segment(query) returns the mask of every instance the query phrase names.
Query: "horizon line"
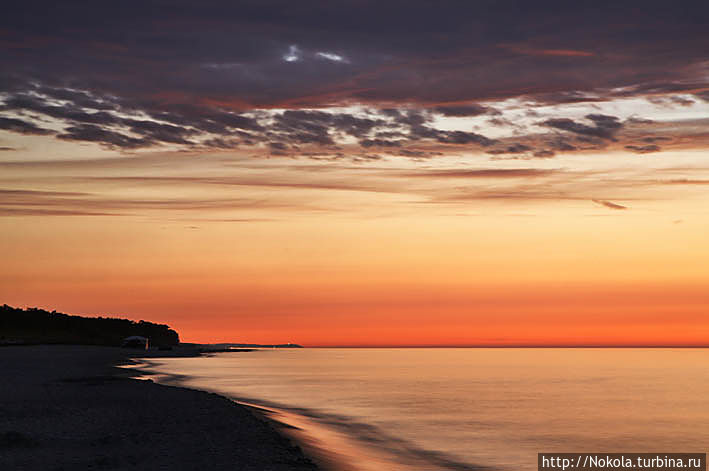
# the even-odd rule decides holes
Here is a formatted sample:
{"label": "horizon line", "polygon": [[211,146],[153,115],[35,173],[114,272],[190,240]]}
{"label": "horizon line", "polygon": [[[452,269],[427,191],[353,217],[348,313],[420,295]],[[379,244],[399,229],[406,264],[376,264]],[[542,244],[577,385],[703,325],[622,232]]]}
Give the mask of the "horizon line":
{"label": "horizon line", "polygon": [[[603,348],[682,348],[709,348],[709,344],[669,345],[652,344],[644,345],[629,345],[625,344],[611,345],[586,344],[580,345],[552,344],[553,345],[533,344],[491,345],[481,345],[477,344],[469,345],[306,345],[295,343],[291,343],[291,345],[299,345],[303,348],[404,348],[506,348],[560,348],[592,348],[596,349]],[[227,344],[232,342],[219,342],[213,344]],[[288,345],[286,344],[262,344],[265,345]]]}
{"label": "horizon line", "polygon": [[477,345],[472,345],[326,345],[302,346],[305,348],[709,348],[709,344],[700,345],[660,345],[656,344],[642,345],[599,345],[595,344],[581,345],[575,345],[555,344],[551,345],[535,344],[492,345]]}

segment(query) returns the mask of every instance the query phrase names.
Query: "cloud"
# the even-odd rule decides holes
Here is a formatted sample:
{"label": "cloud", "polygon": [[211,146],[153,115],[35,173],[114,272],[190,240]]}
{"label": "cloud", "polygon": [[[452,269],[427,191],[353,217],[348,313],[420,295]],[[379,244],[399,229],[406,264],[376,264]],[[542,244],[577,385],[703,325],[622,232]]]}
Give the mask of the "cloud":
{"label": "cloud", "polygon": [[599,114],[589,114],[584,117],[593,123],[590,125],[577,122],[567,118],[556,118],[547,120],[539,124],[544,126],[565,131],[582,136],[588,136],[608,140],[615,141],[615,135],[623,126],[618,117]]}
{"label": "cloud", "polygon": [[709,180],[695,179],[676,179],[672,180],[665,180],[660,183],[671,185],[709,185]]}
{"label": "cloud", "polygon": [[[181,176],[179,177],[97,177],[88,179],[89,181],[98,182],[158,184],[162,185],[169,184],[180,186],[197,185],[206,185],[273,188],[308,190],[328,190],[351,191],[382,193],[399,193],[402,188],[377,182],[361,182],[343,181],[336,179],[329,181],[313,181],[301,176],[293,178],[282,178],[278,179],[266,177],[240,177],[236,176],[224,177],[197,177]],[[377,161],[376,156],[369,156],[365,155],[360,157],[365,159],[373,157]]]}
{"label": "cloud", "polygon": [[108,99],[98,97],[86,91],[68,88],[43,87],[39,87],[36,91],[40,94],[55,100],[59,100],[69,102],[79,108],[85,108],[103,111],[114,111],[120,108],[116,102],[117,97],[111,97]]}
{"label": "cloud", "polygon": [[551,158],[555,156],[555,152],[547,149],[541,149],[543,150],[538,150],[533,153],[534,156],[538,158]]}
{"label": "cloud", "polygon": [[[651,0],[597,5],[592,11],[582,5],[545,1],[525,6],[511,0],[489,0],[448,8],[420,1],[379,4],[353,1],[334,10],[331,5],[305,0],[296,9],[283,0],[269,3],[217,1],[198,6],[185,0],[178,0],[168,12],[158,0],[128,0],[118,4],[64,5],[39,0],[29,9],[19,5],[8,7],[0,21],[3,37],[2,58],[24,82],[31,77],[51,87],[68,85],[106,92],[119,97],[181,96],[182,103],[196,103],[205,98],[247,109],[293,105],[311,108],[355,102],[433,105],[438,103],[467,102],[551,93],[654,93],[658,90],[698,90],[707,43],[704,31],[709,14],[705,3],[691,0],[681,9],[671,9],[666,2]],[[205,68],[202,64],[239,64],[235,67]],[[622,22],[609,22],[608,17],[627,18]],[[322,60],[304,60],[320,52]],[[350,63],[331,65],[346,56]],[[133,32],[129,37],[118,34],[120,30]]]}
{"label": "cloud", "polygon": [[287,62],[295,62],[300,60],[301,59],[300,50],[296,45],[290,45],[287,53],[283,55],[283,60]]}
{"label": "cloud", "polygon": [[132,105],[139,109],[145,109],[150,118],[180,126],[189,126],[207,133],[212,133],[226,135],[236,134],[244,136],[238,132],[262,131],[263,127],[256,118],[237,113],[217,107],[188,104],[164,104],[148,102],[140,105]]}
{"label": "cloud", "polygon": [[[632,152],[645,153],[662,151],[656,143],[663,141],[674,146],[704,145],[706,138],[698,131],[702,120],[686,120],[669,124],[632,118],[621,121],[618,117],[597,113],[586,114],[583,120],[564,118],[550,118],[536,124],[555,132],[535,133],[505,117],[494,118],[497,124],[512,135],[495,139],[473,131],[439,129],[434,108],[366,108],[351,112],[336,109],[267,111],[240,113],[203,105],[129,101],[73,89],[48,88],[40,84],[33,84],[31,92],[22,92],[1,97],[0,109],[23,117],[1,118],[0,128],[27,134],[57,135],[58,139],[96,143],[108,148],[126,151],[167,145],[194,150],[224,150],[254,148],[252,155],[313,156],[325,152],[331,155],[341,152],[342,146],[352,146],[350,137],[360,144],[360,154],[373,147],[385,149],[389,154],[415,158],[433,157],[444,152],[458,153],[479,150],[491,155],[526,154],[515,158],[553,158],[558,151],[564,153],[606,148],[613,143]],[[445,109],[448,114],[475,114],[479,105],[465,105],[464,109]],[[47,129],[25,119],[30,115],[39,123],[53,121],[53,127],[63,127],[62,132]],[[285,147],[278,149],[271,147],[272,142],[281,142]],[[85,108],[98,102],[102,110]],[[655,132],[667,133],[671,136],[648,136]],[[421,145],[427,145],[426,154],[422,154]]]}
{"label": "cloud", "polygon": [[358,117],[348,113],[331,113],[313,110],[288,110],[274,116],[270,129],[271,133],[283,140],[305,144],[311,143],[323,145],[335,145],[334,139],[340,135],[346,135],[358,138],[362,138],[380,127],[388,128],[386,123],[380,119]]}
{"label": "cloud", "polygon": [[573,104],[577,103],[600,102],[608,98],[606,98],[600,94],[596,93],[584,92],[576,90],[569,91],[562,91],[550,93],[535,94],[529,98],[540,104],[547,105]]}
{"label": "cloud", "polygon": [[77,141],[97,142],[112,148],[133,149],[143,147],[150,145],[152,141],[146,138],[135,138],[120,133],[107,130],[95,125],[89,124],[82,124],[84,125],[72,126],[65,129],[63,133],[57,135],[58,139]]}
{"label": "cloud", "polygon": [[511,144],[503,148],[492,149],[485,152],[494,155],[501,154],[515,154],[528,152],[534,149],[526,144],[516,143]]}
{"label": "cloud", "polygon": [[[619,210],[628,207],[615,201],[633,201],[663,194],[672,196],[699,191],[699,186],[707,186],[704,169],[691,167],[663,169],[664,179],[657,179],[658,171],[636,172],[601,170],[576,170],[550,166],[548,162],[528,161],[511,166],[493,162],[472,167],[457,159],[446,159],[447,163],[426,161],[425,165],[415,165],[402,160],[398,166],[378,149],[376,153],[346,152],[341,156],[334,154],[313,155],[311,161],[279,160],[253,161],[249,159],[231,159],[219,154],[205,154],[196,160],[188,153],[167,152],[139,154],[131,158],[112,158],[83,161],[1,162],[4,184],[21,188],[0,190],[0,205],[5,215],[109,215],[154,216],[158,214],[165,218],[242,219],[284,217],[306,211],[360,211],[369,209],[353,203],[361,199],[371,201],[374,193],[385,208],[397,211],[416,211],[417,205],[447,204],[465,206],[474,201],[488,202],[492,205],[520,205],[593,200],[604,208]],[[424,149],[414,151],[413,160],[428,157]],[[41,191],[29,188],[42,188],[48,185],[68,191]],[[290,152],[289,144],[275,143],[274,149]],[[669,193],[667,184],[678,187]],[[385,158],[389,161],[381,165],[376,165]]]}
{"label": "cloud", "polygon": [[216,137],[218,138],[213,138],[202,141],[202,144],[208,148],[223,149],[234,149],[238,148],[240,144],[239,140],[235,139],[226,139]]}
{"label": "cloud", "polygon": [[604,200],[593,199],[592,201],[595,203],[608,208],[616,210],[624,210],[628,209],[627,207],[610,201]]}
{"label": "cloud", "polygon": [[158,141],[175,144],[195,144],[187,139],[188,136],[196,135],[197,131],[188,128],[146,120],[124,119],[121,123],[127,126],[131,132],[141,135],[149,141]]}
{"label": "cloud", "polygon": [[366,139],[361,141],[360,140],[360,145],[366,148],[373,147],[401,147],[401,141],[391,141],[380,139]]}
{"label": "cloud", "polygon": [[51,130],[38,127],[33,123],[18,119],[12,118],[8,118],[0,116],[0,129],[28,135],[43,135],[54,134]]}
{"label": "cloud", "polygon": [[269,145],[270,148],[274,150],[285,150],[288,148],[287,145],[281,142],[270,142]]}
{"label": "cloud", "polygon": [[649,136],[641,139],[643,142],[652,144],[658,142],[667,141],[671,141],[672,139],[668,137],[662,136]]}
{"label": "cloud", "polygon": [[0,206],[0,217],[5,216],[15,216],[13,217],[22,216],[122,216],[118,213],[98,212],[76,210],[48,209],[36,208],[13,208]]}
{"label": "cloud", "polygon": [[473,132],[457,131],[436,131],[436,140],[441,143],[462,144],[478,144],[482,146],[489,146],[495,143],[495,141],[484,136]]}
{"label": "cloud", "polygon": [[668,96],[651,96],[647,98],[651,103],[665,107],[669,108],[678,107],[676,106],[686,107],[694,105],[696,102],[688,97],[679,95],[670,95]]}
{"label": "cloud", "polygon": [[[82,107],[74,103],[70,103],[59,105],[48,104],[45,99],[25,94],[19,94],[10,97],[4,101],[2,108],[6,110],[20,110],[38,112],[54,118],[58,118],[76,122],[106,125],[115,124],[118,120],[116,116],[105,111],[98,111],[89,113],[84,111]],[[66,96],[74,96],[70,94]]]}
{"label": "cloud", "polygon": [[479,201],[514,202],[555,201],[571,201],[588,200],[585,197],[569,193],[536,187],[520,186],[514,186],[509,188],[499,189],[474,189],[458,192],[454,194],[438,196],[427,202],[434,204],[457,204],[462,202]]}
{"label": "cloud", "polygon": [[411,158],[416,159],[426,159],[442,155],[441,152],[422,150],[414,149],[402,149],[397,152],[397,155]]}
{"label": "cloud", "polygon": [[[207,138],[200,144],[222,148],[234,148],[237,144],[252,145],[249,139],[263,140],[257,133],[264,130],[256,119],[230,112],[189,105],[171,105],[156,111],[149,103],[142,106],[122,103],[102,108],[112,108],[112,112],[102,111],[87,112],[76,103],[68,102],[57,105],[47,103],[54,98],[48,96],[20,94],[5,98],[2,109],[6,111],[42,113],[52,118],[64,120],[71,125],[58,135],[59,139],[95,142],[111,147],[131,149],[153,146],[164,143],[191,146],[197,144],[189,137],[216,134],[224,137]],[[32,123],[13,118],[0,118],[0,126],[6,129],[27,134],[49,134],[54,131],[41,129]],[[57,93],[59,89],[52,89],[52,93],[68,99],[77,96],[81,99],[90,95],[73,91],[67,94]],[[151,119],[127,118],[125,114],[135,114],[136,110],[149,115]],[[83,101],[83,105],[108,102],[92,99]]]}
{"label": "cloud", "polygon": [[0,189],[0,193],[3,197],[5,202],[12,202],[14,198],[19,198],[32,196],[33,197],[70,197],[87,196],[89,193],[79,192],[63,192],[51,191],[29,190],[7,189]]}
{"label": "cloud", "polygon": [[649,153],[658,152],[662,150],[660,146],[653,144],[649,144],[647,145],[628,145],[624,146],[624,148],[633,152],[641,154]]}
{"label": "cloud", "polygon": [[[138,212],[153,210],[170,211],[236,211],[274,209],[283,209],[307,211],[317,209],[304,203],[291,201],[248,198],[163,198],[145,199],[128,196],[122,197],[109,197],[91,193],[0,189],[2,199],[0,215],[11,216],[19,215],[28,216],[36,215],[97,216],[111,216],[132,214]],[[190,179],[181,179],[182,184],[189,183]]]}
{"label": "cloud", "polygon": [[324,59],[335,62],[348,62],[346,58],[343,56],[330,52],[316,52],[316,57]]}
{"label": "cloud", "polygon": [[506,44],[502,44],[500,47],[514,52],[520,54],[536,56],[546,56],[569,57],[591,57],[596,55],[595,53],[588,51],[561,48],[555,49],[532,48],[524,45]]}
{"label": "cloud", "polygon": [[433,171],[429,170],[416,172],[409,172],[400,174],[400,176],[419,178],[425,177],[428,178],[432,177],[437,178],[532,178],[549,176],[558,174],[559,170],[550,169],[520,168],[512,169],[457,169],[437,170]]}
{"label": "cloud", "polygon": [[[484,152],[522,158],[552,158],[557,153],[614,147],[648,153],[652,143],[622,135],[627,128],[649,124],[647,118],[622,119],[597,112],[580,117],[573,104],[592,104],[626,97],[644,97],[661,106],[694,111],[709,95],[706,61],[709,39],[705,32],[709,11],[706,2],[690,1],[680,10],[658,0],[600,3],[593,10],[573,2],[535,2],[523,5],[512,0],[486,0],[449,8],[420,1],[386,3],[350,2],[335,9],[326,3],[305,0],[296,7],[282,0],[270,3],[217,1],[198,6],[186,0],[178,0],[168,12],[158,0],[127,0],[120,5],[97,1],[90,5],[68,4],[39,0],[29,9],[20,4],[8,6],[0,19],[0,61],[14,66],[0,73],[0,129],[30,135],[57,135],[60,139],[94,143],[124,151],[165,146],[194,150],[226,150],[251,148],[253,154],[312,155],[356,142],[363,143],[353,153],[364,155],[374,145],[391,155],[425,159],[421,145],[435,144],[430,152]],[[523,119],[535,113],[540,116],[545,141],[529,135]],[[469,118],[476,124],[453,130],[440,118]],[[494,131],[488,131],[474,117],[496,115]],[[498,134],[509,132],[523,149]],[[283,142],[288,149],[272,149],[269,142]],[[541,112],[542,105],[553,105],[555,110]],[[609,17],[628,19],[609,23]],[[358,106],[370,112],[350,111]],[[680,142],[689,147],[691,138]]]}
{"label": "cloud", "polygon": [[436,107],[432,110],[447,117],[471,117],[489,113],[494,114],[496,110],[488,107],[476,104],[470,104],[466,105],[449,105]]}
{"label": "cloud", "polygon": [[569,143],[566,139],[560,137],[556,137],[546,142],[552,149],[557,151],[572,152],[578,150],[578,147],[574,145]]}
{"label": "cloud", "polygon": [[540,51],[541,55],[553,56],[572,57],[589,57],[596,55],[592,52],[575,50],[563,49],[548,49]]}

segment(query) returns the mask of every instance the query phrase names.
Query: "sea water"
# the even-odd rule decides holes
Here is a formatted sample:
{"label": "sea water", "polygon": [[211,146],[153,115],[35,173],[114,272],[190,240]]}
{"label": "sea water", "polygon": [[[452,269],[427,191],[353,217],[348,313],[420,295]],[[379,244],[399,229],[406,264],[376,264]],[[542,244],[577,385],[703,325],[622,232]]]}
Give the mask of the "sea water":
{"label": "sea water", "polygon": [[538,452],[705,452],[709,441],[709,349],[579,349],[437,348],[363,349],[272,349],[238,353],[220,353],[205,357],[150,359],[151,370],[164,374],[162,381],[216,392],[245,403],[265,407],[271,416],[300,429],[300,439],[319,449],[331,464],[356,471],[498,469],[535,470]]}

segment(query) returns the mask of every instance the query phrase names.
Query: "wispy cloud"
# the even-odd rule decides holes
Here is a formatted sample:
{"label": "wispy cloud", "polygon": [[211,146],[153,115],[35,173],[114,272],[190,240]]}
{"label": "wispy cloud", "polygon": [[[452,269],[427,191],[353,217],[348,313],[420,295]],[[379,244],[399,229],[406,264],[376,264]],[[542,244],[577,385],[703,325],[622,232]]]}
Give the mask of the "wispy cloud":
{"label": "wispy cloud", "polygon": [[316,57],[324,59],[335,62],[348,62],[348,61],[344,56],[330,52],[316,52]]}
{"label": "wispy cloud", "polygon": [[474,178],[479,179],[512,178],[530,178],[550,176],[562,172],[556,169],[518,168],[504,169],[506,168],[499,168],[497,169],[455,169],[433,170],[424,170],[416,172],[412,172],[402,173],[400,176],[418,178]]}
{"label": "wispy cloud", "polygon": [[604,200],[593,199],[592,201],[597,204],[606,207],[610,209],[619,210],[625,210],[629,208],[627,207],[610,201]]}
{"label": "wispy cloud", "polygon": [[122,197],[111,197],[85,192],[65,192],[1,189],[2,201],[0,215],[8,216],[23,215],[106,216],[125,215],[148,211],[213,211],[290,210],[310,211],[319,210],[316,206],[281,199],[247,198],[202,198],[198,197],[186,198],[157,198],[149,199],[126,195]]}

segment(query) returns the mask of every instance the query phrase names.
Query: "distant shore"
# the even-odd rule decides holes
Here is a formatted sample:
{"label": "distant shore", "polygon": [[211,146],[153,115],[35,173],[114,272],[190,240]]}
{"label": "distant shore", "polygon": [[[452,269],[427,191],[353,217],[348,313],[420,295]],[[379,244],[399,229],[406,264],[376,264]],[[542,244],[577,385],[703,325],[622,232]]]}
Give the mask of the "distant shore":
{"label": "distant shore", "polygon": [[60,345],[0,346],[0,377],[4,378],[0,395],[0,469],[42,470],[109,469],[153,470],[158,469],[183,470],[206,469],[212,471],[225,470],[274,471],[319,469],[296,444],[277,431],[271,423],[249,409],[221,396],[191,389],[163,385],[131,378],[130,370],[115,367],[130,362],[132,357],[194,356],[201,353],[193,348],[177,348],[171,351],[133,351],[110,347]]}

